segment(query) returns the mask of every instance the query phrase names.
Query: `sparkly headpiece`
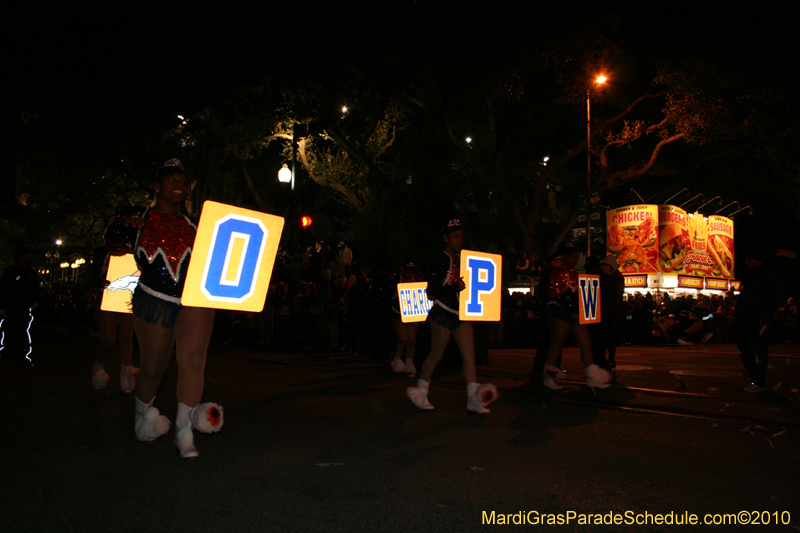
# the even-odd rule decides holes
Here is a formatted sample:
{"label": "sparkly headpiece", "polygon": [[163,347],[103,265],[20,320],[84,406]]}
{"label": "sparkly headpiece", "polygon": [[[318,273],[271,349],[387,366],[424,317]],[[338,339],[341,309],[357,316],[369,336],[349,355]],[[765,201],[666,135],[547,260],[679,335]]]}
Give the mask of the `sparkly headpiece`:
{"label": "sparkly headpiece", "polygon": [[182,164],[178,159],[174,158],[173,158],[164,163],[164,164],[161,168],[173,167],[177,167],[182,171],[184,171],[184,168]]}
{"label": "sparkly headpiece", "polygon": [[443,229],[442,232],[445,235],[461,229],[460,219],[451,219]]}

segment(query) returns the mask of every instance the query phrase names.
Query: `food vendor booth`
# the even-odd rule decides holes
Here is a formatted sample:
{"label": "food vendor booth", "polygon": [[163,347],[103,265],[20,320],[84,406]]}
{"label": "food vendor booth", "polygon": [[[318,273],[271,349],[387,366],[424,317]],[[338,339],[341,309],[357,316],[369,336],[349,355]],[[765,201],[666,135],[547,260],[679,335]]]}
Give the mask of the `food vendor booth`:
{"label": "food vendor booth", "polygon": [[612,209],[607,212],[607,252],[617,258],[619,268],[625,279],[625,292],[659,291],[672,293],[687,292],[721,293],[730,290],[738,290],[739,284],[734,275],[734,225],[730,218],[719,216],[704,217],[700,212],[691,214],[676,206],[641,204]]}

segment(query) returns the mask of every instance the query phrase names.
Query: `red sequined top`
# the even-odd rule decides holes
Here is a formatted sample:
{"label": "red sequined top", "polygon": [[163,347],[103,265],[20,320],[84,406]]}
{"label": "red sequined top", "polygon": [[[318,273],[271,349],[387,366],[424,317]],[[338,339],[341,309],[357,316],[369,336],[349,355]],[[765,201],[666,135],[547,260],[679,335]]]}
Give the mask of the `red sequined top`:
{"label": "red sequined top", "polygon": [[[141,272],[139,287],[154,296],[179,303],[196,233],[196,226],[186,217],[179,214],[171,215],[149,209],[144,215],[146,223],[139,233],[135,247],[135,257]],[[168,227],[171,222],[174,228]]]}

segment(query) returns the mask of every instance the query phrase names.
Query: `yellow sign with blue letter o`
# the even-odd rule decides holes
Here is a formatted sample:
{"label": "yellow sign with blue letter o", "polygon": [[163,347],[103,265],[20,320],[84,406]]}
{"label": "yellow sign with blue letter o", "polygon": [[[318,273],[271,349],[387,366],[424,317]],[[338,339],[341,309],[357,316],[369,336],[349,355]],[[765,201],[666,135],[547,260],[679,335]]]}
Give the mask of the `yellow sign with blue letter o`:
{"label": "yellow sign with blue letter o", "polygon": [[502,255],[465,250],[461,251],[460,271],[466,287],[459,295],[459,318],[463,321],[501,321],[502,303]]}
{"label": "yellow sign with blue letter o", "polygon": [[413,282],[411,283],[399,283],[397,287],[398,293],[398,303],[401,316],[402,323],[420,322],[425,321],[429,312],[432,308],[433,302],[427,298],[427,282]]}
{"label": "yellow sign with blue letter o", "polygon": [[601,322],[600,293],[600,275],[582,274],[578,276],[579,300],[579,324],[595,324]]}
{"label": "yellow sign with blue letter o", "polygon": [[203,206],[180,304],[187,306],[255,312],[263,310],[285,219],[281,217],[206,200]]}

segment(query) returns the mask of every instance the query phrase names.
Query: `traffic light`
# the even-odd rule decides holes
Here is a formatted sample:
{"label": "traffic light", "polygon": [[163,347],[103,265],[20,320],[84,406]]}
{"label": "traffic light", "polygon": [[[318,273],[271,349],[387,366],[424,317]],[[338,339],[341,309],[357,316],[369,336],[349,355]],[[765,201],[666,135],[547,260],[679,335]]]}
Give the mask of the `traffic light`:
{"label": "traffic light", "polygon": [[311,217],[307,216],[303,216],[301,219],[301,224],[303,228],[303,229],[307,229],[312,224],[312,220]]}

